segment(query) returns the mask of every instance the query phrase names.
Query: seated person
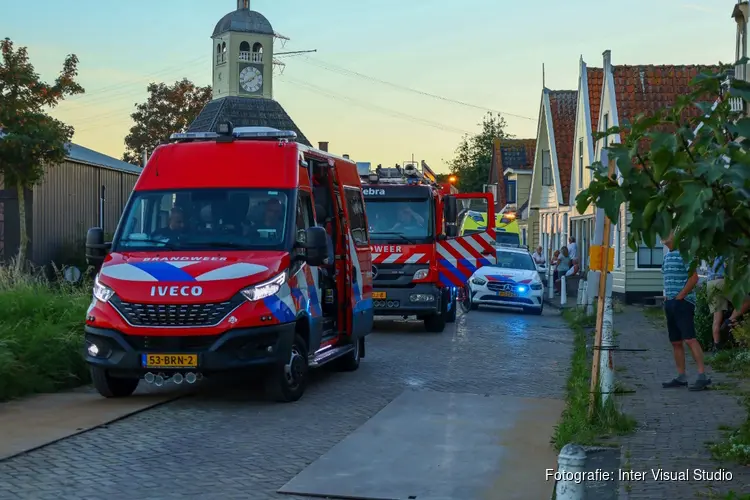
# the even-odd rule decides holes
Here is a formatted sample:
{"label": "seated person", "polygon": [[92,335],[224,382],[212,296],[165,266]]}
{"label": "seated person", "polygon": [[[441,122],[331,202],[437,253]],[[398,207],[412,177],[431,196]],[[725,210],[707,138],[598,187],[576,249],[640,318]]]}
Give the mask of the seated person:
{"label": "seated person", "polygon": [[[578,274],[580,270],[578,259],[572,259],[570,268],[563,275],[568,279]],[[555,287],[557,292],[560,293],[561,289],[561,277],[555,281]]]}
{"label": "seated person", "polygon": [[185,230],[184,217],[184,213],[182,209],[178,207],[174,207],[170,210],[168,226],[158,230],[154,233],[154,237],[170,239],[175,239],[184,234]]}
{"label": "seated person", "polygon": [[259,237],[265,240],[273,240],[280,241],[283,237],[283,231],[285,223],[285,213],[283,204],[278,198],[269,198],[263,206],[263,211],[261,216],[250,222],[244,231],[246,236],[255,237]]}
{"label": "seated person", "polygon": [[404,204],[398,211],[396,224],[391,229],[391,231],[396,231],[403,230],[407,228],[424,227],[424,218],[412,210],[408,205]]}

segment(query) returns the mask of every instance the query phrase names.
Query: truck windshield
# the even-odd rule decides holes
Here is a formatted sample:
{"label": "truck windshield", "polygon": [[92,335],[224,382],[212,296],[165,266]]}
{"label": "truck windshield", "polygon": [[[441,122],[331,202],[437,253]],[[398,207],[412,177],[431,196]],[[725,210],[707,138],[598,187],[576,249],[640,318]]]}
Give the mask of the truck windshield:
{"label": "truck windshield", "polygon": [[287,229],[290,225],[288,207],[290,194],[284,190],[252,189],[196,189],[134,192],[126,208],[113,242],[113,250],[118,251],[142,251],[152,249],[179,251],[190,250],[242,249],[276,250],[285,248]]}
{"label": "truck windshield", "polygon": [[496,243],[501,244],[520,245],[520,239],[518,233],[512,233],[497,231],[496,234]]}
{"label": "truck windshield", "polygon": [[429,240],[433,235],[433,222],[429,199],[377,199],[368,198],[366,202],[366,212],[369,225],[370,237],[373,240],[404,243],[405,239],[415,243],[423,243]]}

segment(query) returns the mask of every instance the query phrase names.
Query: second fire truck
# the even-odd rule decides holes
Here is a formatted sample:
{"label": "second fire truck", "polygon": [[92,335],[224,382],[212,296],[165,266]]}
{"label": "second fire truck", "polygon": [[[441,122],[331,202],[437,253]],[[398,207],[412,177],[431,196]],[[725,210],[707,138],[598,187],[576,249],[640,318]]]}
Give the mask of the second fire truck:
{"label": "second fire truck", "polygon": [[375,315],[414,317],[424,321],[427,332],[442,332],[446,324],[455,321],[457,294],[477,268],[494,263],[495,229],[492,223],[482,231],[463,236],[457,235],[458,221],[478,204],[491,212],[490,220],[494,222],[494,200],[490,193],[460,194],[437,183],[435,174],[425,162],[385,168],[379,166],[373,172],[360,172],[368,222],[372,254],[373,302]]}

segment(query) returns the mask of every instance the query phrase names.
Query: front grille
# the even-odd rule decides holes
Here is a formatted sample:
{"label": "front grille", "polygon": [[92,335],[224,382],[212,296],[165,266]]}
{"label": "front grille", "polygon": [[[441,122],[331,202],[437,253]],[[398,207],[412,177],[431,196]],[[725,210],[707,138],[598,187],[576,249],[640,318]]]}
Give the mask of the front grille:
{"label": "front grille", "polygon": [[243,302],[244,298],[239,294],[228,301],[217,303],[193,304],[142,304],[125,302],[115,295],[109,301],[131,325],[147,327],[187,327],[210,326],[216,325],[233,310]]}
{"label": "front grille", "polygon": [[139,351],[162,352],[195,352],[204,351],[211,347],[221,335],[191,336],[145,336],[125,335],[123,336],[131,347],[135,350]]}
{"label": "front grille", "polygon": [[515,289],[515,285],[509,283],[497,282],[488,282],[487,286],[488,290],[497,292],[502,291],[511,291]]}

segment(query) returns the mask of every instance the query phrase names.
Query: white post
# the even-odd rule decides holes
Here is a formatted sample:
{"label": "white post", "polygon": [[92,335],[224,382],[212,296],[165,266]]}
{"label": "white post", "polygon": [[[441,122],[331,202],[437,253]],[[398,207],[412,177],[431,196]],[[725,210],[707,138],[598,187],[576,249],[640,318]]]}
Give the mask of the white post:
{"label": "white post", "polygon": [[560,277],[561,283],[561,290],[560,305],[564,307],[567,303],[567,296],[566,281],[566,277],[564,274]]}
{"label": "white post", "polygon": [[576,305],[578,309],[579,308],[584,305],[584,290],[585,282],[580,280],[578,284],[577,297]]}
{"label": "white post", "polygon": [[586,316],[594,316],[594,293],[590,293],[588,279],[586,282]]}
{"label": "white post", "polygon": [[585,472],[586,452],[584,448],[578,445],[572,444],[566,444],[558,456],[558,470],[557,477],[560,479],[556,482],[555,493],[556,500],[585,500],[586,496],[585,481],[580,480],[580,476]]}
{"label": "white post", "polygon": [[554,299],[554,276],[551,263],[549,264],[548,265],[548,277],[547,281],[548,291],[548,296],[549,300]]}
{"label": "white post", "polygon": [[612,298],[610,292],[605,297],[604,313],[602,327],[602,346],[599,370],[600,386],[602,394],[602,404],[607,402],[612,392],[615,390],[614,361],[613,351],[611,349],[614,345],[613,318]]}

